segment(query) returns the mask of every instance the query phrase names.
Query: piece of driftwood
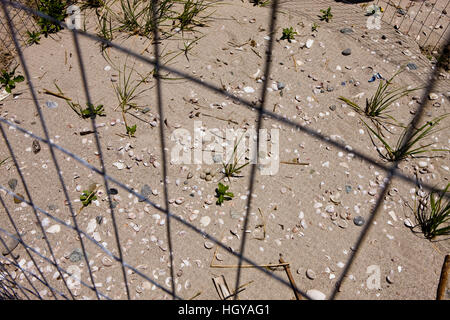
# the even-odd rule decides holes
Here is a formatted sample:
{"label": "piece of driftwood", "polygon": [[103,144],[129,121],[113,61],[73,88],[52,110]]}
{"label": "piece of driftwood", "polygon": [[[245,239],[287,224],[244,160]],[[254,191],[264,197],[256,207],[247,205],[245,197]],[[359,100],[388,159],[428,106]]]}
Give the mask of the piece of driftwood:
{"label": "piece of driftwood", "polygon": [[441,272],[440,279],[437,291],[437,296],[436,300],[443,300],[445,297],[445,292],[447,287],[448,279],[448,272],[450,264],[450,255],[447,254],[445,257]]}
{"label": "piece of driftwood", "polygon": [[[289,264],[288,264],[284,266],[286,272],[292,288],[294,292],[295,296],[297,300],[301,300],[302,298],[300,294],[299,295],[298,290],[296,286],[295,281],[290,270]],[[279,262],[282,263],[286,263],[280,254]]]}

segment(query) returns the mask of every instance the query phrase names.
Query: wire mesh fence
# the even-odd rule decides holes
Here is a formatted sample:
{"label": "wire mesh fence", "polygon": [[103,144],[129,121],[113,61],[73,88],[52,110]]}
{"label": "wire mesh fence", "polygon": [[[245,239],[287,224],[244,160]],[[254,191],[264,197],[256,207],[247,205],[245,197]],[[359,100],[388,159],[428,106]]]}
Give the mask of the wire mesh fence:
{"label": "wire mesh fence", "polygon": [[[178,223],[188,228],[189,232],[202,236],[238,259],[237,273],[233,291],[238,292],[242,281],[241,269],[251,266],[287,287],[292,287],[289,282],[246,256],[247,228],[251,211],[255,207],[253,195],[257,173],[257,164],[251,164],[246,211],[243,223],[240,248],[237,252],[230,251],[227,244],[172,212],[168,184],[168,159],[166,143],[167,139],[162,120],[159,126],[160,147],[164,205],[158,205],[143,194],[129,187],[126,182],[117,179],[108,174],[104,160],[104,153],[95,117],[91,117],[91,128],[98,157],[98,166],[71,152],[53,141],[39,103],[36,84],[29,70],[29,64],[23,53],[24,38],[21,30],[27,26],[19,21],[31,21],[25,17],[33,15],[45,18],[66,28],[66,24],[27,7],[18,2],[2,1],[2,17],[0,34],[7,44],[10,38],[14,47],[6,45],[8,52],[15,51],[24,71],[42,132],[40,135],[30,131],[4,117],[0,117],[0,130],[13,165],[16,169],[26,194],[21,195],[2,185],[0,199],[9,224],[0,224],[2,255],[1,259],[0,297],[4,299],[43,299],[49,297],[56,299],[75,299],[73,282],[88,289],[99,299],[112,299],[109,293],[96,282],[90,258],[95,247],[108,260],[120,263],[120,273],[122,288],[127,298],[131,299],[130,284],[137,277],[147,281],[153,286],[175,299],[181,299],[176,290],[174,257],[177,253],[173,248],[172,240],[173,235],[172,224]],[[80,227],[80,222],[67,188],[67,183],[61,169],[61,155],[74,161],[80,166],[101,177],[105,190],[110,190],[112,185],[117,186],[166,216],[166,233],[169,271],[169,282],[164,284],[124,258],[124,245],[117,221],[117,212],[111,193],[106,194],[116,247],[111,249]],[[154,58],[148,58],[126,47],[108,41],[86,31],[71,29],[76,55],[76,62],[81,72],[81,83],[88,105],[93,105],[86,69],[87,65],[80,44],[80,39],[101,42],[118,51],[126,54],[145,64],[154,66],[154,75],[156,82],[157,107],[159,119],[164,119],[163,86],[161,72],[168,71],[210,91],[238,102],[240,106],[257,114],[257,132],[266,119],[271,119],[331,145],[337,149],[345,151],[347,146],[326,136],[319,132],[295,122],[267,109],[266,98],[267,91],[263,90],[257,104],[227,92],[223,88],[161,63],[159,30],[155,27],[153,34]],[[33,199],[31,188],[18,157],[8,137],[6,128],[12,128],[48,146],[51,158],[50,164],[54,169],[70,214],[70,219],[66,220],[37,204],[40,199]],[[434,4],[426,13],[427,19],[412,14],[413,6],[408,7],[406,12],[400,12],[399,6],[388,2],[382,20],[398,25],[397,31],[405,27],[415,31],[414,22],[421,24],[415,38],[422,32],[426,37],[418,37],[422,45],[447,46],[450,40],[445,34],[447,27],[435,27],[445,25],[444,8]],[[398,171],[400,160],[396,160],[387,166],[357,150],[352,150],[355,157],[386,173],[387,177],[368,218],[357,239],[335,287],[329,294],[330,299],[337,298],[340,288],[357,256],[379,212],[394,177],[414,185],[418,182]],[[82,258],[89,274],[88,281],[83,281],[77,271],[62,267],[54,249],[55,245],[48,236],[48,221],[53,221],[62,227],[75,233],[80,245]],[[5,194],[31,208],[45,248],[35,248],[24,240],[20,230],[21,221],[5,202]],[[423,117],[427,98],[437,85],[439,69],[434,68],[420,100],[420,105],[405,133],[404,146],[413,138],[414,130]],[[265,60],[263,88],[267,88],[271,71],[274,40],[273,35],[268,42]],[[273,34],[276,27],[276,18],[280,3],[276,0],[270,3],[269,34]],[[22,246],[30,260],[26,266],[10,252],[18,245]],[[55,271],[52,280],[45,276],[44,269],[50,267]],[[9,265],[13,265],[26,285],[20,284],[16,272],[8,270]],[[431,13],[440,11],[439,19],[428,20],[428,15],[437,17]],[[433,186],[423,181],[422,186],[425,190],[433,190]],[[300,295],[307,297],[304,288],[295,289]],[[11,225],[15,232],[7,231],[6,225]],[[395,20],[397,15],[401,15],[402,21]],[[257,149],[260,138],[257,134]],[[408,26],[407,19],[413,20]]]}

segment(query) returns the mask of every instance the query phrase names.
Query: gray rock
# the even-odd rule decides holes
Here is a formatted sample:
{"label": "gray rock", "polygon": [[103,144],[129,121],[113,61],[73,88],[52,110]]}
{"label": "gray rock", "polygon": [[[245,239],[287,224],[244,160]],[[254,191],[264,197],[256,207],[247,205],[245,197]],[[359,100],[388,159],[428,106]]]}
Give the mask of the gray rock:
{"label": "gray rock", "polygon": [[41,147],[39,141],[36,139],[34,139],[32,143],[32,149],[34,154],[37,154],[41,149]]}
{"label": "gray rock", "polygon": [[358,226],[360,226],[364,225],[365,221],[365,219],[361,216],[356,216],[353,220],[354,224]]}
{"label": "gray rock", "polygon": [[335,111],[336,109],[336,105],[332,105],[328,108],[332,111]]}
{"label": "gray rock", "polygon": [[343,54],[341,55],[347,56],[351,55],[351,50],[352,49],[348,48],[346,49],[341,52]]}
{"label": "gray rock", "polygon": [[[146,184],[144,185],[143,185],[141,189],[140,194],[146,198],[148,198],[152,192],[151,187]],[[145,201],[145,199],[139,199],[139,202],[141,202]]]}
{"label": "gray rock", "polygon": [[11,179],[8,181],[8,185],[13,192],[15,190],[18,183],[17,179],[13,179],[15,178]]}
{"label": "gray rock", "polygon": [[71,254],[69,255],[69,259],[70,261],[75,263],[81,261],[82,257],[83,259],[83,254],[81,250],[82,249],[76,248],[78,249],[73,250]]}
{"label": "gray rock", "polygon": [[417,65],[413,63],[408,63],[407,66],[409,69],[410,70],[415,70],[417,69]]}
{"label": "gray rock", "polygon": [[349,34],[353,33],[353,29],[351,28],[347,28],[349,27],[341,29],[340,28],[340,32],[344,34]]}
{"label": "gray rock", "polygon": [[281,90],[285,88],[285,84],[282,82],[277,82],[277,86],[278,90]]}

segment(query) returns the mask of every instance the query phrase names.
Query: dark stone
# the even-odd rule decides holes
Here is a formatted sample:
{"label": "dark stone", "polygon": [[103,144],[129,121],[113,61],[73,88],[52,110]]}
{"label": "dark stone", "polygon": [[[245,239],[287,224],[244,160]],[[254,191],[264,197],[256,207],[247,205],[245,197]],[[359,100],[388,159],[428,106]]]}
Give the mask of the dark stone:
{"label": "dark stone", "polygon": [[101,224],[103,220],[103,216],[97,216],[96,219],[97,224],[101,225],[99,224]]}
{"label": "dark stone", "polygon": [[11,190],[14,191],[16,188],[18,183],[17,179],[13,179],[15,178],[11,179],[8,182],[8,184]]}
{"label": "dark stone", "polygon": [[33,139],[32,145],[32,149],[34,154],[37,154],[41,149],[41,147],[39,141],[35,139],[34,141]]}
{"label": "dark stone", "polygon": [[351,28],[344,28],[339,31],[344,34],[349,34],[353,33],[353,29]]}
{"label": "dark stone", "polygon": [[360,226],[364,225],[365,221],[365,219],[361,216],[356,216],[353,220],[354,224],[358,226]]}
{"label": "dark stone", "polygon": [[328,108],[332,111],[335,111],[336,109],[336,105],[332,105]]}
{"label": "dark stone", "polygon": [[381,39],[386,40],[387,39],[386,35],[382,35],[381,38]]}
{"label": "dark stone", "polygon": [[[148,198],[149,196],[152,192],[151,187],[146,184],[141,188],[141,192],[140,193],[143,197]],[[145,201],[145,199],[139,199],[139,202],[141,202]]]}
{"label": "dark stone", "polygon": [[281,90],[285,88],[285,84],[282,82],[277,82],[277,86],[278,90]]}
{"label": "dark stone", "polygon": [[346,49],[341,52],[343,54],[341,55],[347,56],[351,55],[351,50],[352,49],[348,48]]}
{"label": "dark stone", "polygon": [[114,188],[110,188],[109,190],[109,194],[112,195],[117,195],[118,194],[118,190]]}
{"label": "dark stone", "polygon": [[417,69],[417,65],[413,63],[408,63],[407,66],[409,69],[410,70],[415,70]]}
{"label": "dark stone", "polygon": [[73,250],[71,254],[69,255],[69,259],[70,261],[75,263],[81,261],[82,257],[83,259],[83,254],[81,250],[82,249],[76,248],[78,249]]}

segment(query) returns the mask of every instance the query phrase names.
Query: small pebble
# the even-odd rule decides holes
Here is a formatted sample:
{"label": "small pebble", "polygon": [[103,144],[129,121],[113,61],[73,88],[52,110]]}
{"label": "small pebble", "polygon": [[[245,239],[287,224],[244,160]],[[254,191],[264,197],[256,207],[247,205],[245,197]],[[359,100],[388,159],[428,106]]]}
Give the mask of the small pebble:
{"label": "small pebble", "polygon": [[341,52],[343,54],[341,55],[347,56],[351,55],[351,50],[352,49],[348,48],[346,49]]}
{"label": "small pebble", "polygon": [[354,224],[358,226],[360,226],[364,225],[365,221],[365,219],[361,216],[356,216],[353,220]]}

